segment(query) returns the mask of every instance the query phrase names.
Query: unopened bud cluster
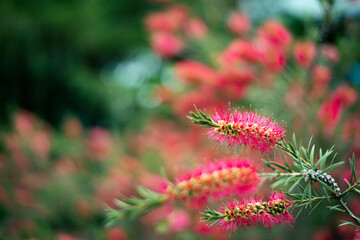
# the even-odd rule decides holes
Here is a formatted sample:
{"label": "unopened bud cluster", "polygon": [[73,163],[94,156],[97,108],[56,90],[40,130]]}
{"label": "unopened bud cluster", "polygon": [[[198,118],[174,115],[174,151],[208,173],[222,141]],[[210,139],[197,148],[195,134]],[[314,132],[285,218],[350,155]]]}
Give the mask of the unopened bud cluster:
{"label": "unopened bud cluster", "polygon": [[215,197],[226,197],[232,194],[243,194],[253,190],[258,184],[259,180],[254,167],[251,166],[246,160],[238,159],[237,160],[231,159],[224,160],[221,160],[217,162],[211,163],[207,166],[196,169],[190,172],[186,175],[179,178],[177,184],[167,186],[167,194],[174,198],[181,199],[203,199],[210,196]]}
{"label": "unopened bud cluster", "polygon": [[322,171],[318,170],[316,172],[312,170],[305,171],[309,177],[310,180],[315,181],[321,180],[323,182],[334,190],[336,194],[336,196],[339,196],[341,193],[340,189],[335,181],[335,180],[333,177],[326,173],[321,174],[321,172]]}

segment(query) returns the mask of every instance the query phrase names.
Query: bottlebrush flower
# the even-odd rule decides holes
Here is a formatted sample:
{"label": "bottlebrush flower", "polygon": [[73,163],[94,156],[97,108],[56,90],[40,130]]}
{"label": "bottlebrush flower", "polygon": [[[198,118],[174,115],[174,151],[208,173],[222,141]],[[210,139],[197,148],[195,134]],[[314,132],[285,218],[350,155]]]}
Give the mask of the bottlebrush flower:
{"label": "bottlebrush flower", "polygon": [[174,35],[170,33],[164,32],[157,32],[159,33],[154,33],[151,37],[151,45],[155,52],[160,56],[164,58],[170,58],[180,54],[184,47],[183,43],[179,38]]}
{"label": "bottlebrush flower", "polygon": [[[257,225],[262,226],[265,228],[269,228],[284,223],[291,224],[294,220],[293,216],[288,212],[289,208],[292,204],[284,198],[284,194],[280,192],[274,192],[270,197],[269,201],[264,201],[261,199],[251,199],[235,200],[226,204],[216,211],[217,212],[216,217],[219,221],[216,223],[220,228],[234,232],[241,228],[245,230],[249,227]],[[203,214],[205,222],[214,213],[210,209],[207,213]],[[210,221],[215,219],[213,217]]]}
{"label": "bottlebrush flower", "polygon": [[317,116],[318,120],[324,125],[324,129],[327,134],[332,134],[338,123],[342,115],[344,110],[354,104],[357,98],[357,92],[351,87],[347,85],[342,85],[337,88],[331,95],[320,107],[318,111]]}
{"label": "bottlebrush flower", "polygon": [[190,37],[198,39],[201,39],[205,37],[208,31],[208,28],[206,24],[202,19],[196,18],[192,18],[188,20],[184,27],[184,30],[186,34]]}
{"label": "bottlebrush flower", "polygon": [[230,16],[227,23],[227,26],[230,32],[237,35],[247,34],[251,27],[251,22],[247,15],[244,14],[238,11],[234,11]]}
{"label": "bottlebrush flower", "polygon": [[229,108],[229,112],[216,112],[212,119],[216,126],[211,129],[207,134],[211,140],[215,141],[220,145],[226,145],[230,148],[242,145],[252,148],[258,149],[263,152],[267,151],[271,151],[271,149],[285,137],[285,123],[281,122],[279,125],[271,118],[250,110],[250,112],[244,111],[244,107],[241,111],[234,108],[232,113]]}
{"label": "bottlebrush flower", "polygon": [[190,60],[186,60],[180,62],[175,65],[175,70],[177,77],[177,79],[183,83],[189,84],[212,85],[216,85],[219,74],[213,69],[202,63]]}
{"label": "bottlebrush flower", "polygon": [[175,21],[171,17],[170,15],[165,12],[160,12],[156,13],[153,13],[149,15],[145,18],[145,26],[148,31],[152,32],[156,31],[165,32],[176,32],[180,27],[180,23]]}
{"label": "bottlebrush flower", "polygon": [[270,45],[279,50],[284,50],[291,44],[292,40],[292,36],[290,32],[281,24],[278,22],[274,20],[267,20],[264,24],[259,30],[260,36],[264,38]]}
{"label": "bottlebrush flower", "polygon": [[296,61],[299,65],[301,67],[307,69],[309,68],[315,58],[316,54],[316,48],[314,43],[309,41],[305,41],[307,42],[298,42],[295,44],[294,51],[294,56]]}
{"label": "bottlebrush flower", "polygon": [[242,195],[254,191],[259,181],[255,168],[246,160],[242,159],[223,159],[195,169],[185,175],[178,178],[177,182],[173,185],[167,185],[166,192],[170,198],[175,199],[190,200],[194,203],[201,205],[206,203],[207,198],[211,196],[215,198],[226,197],[232,194]]}
{"label": "bottlebrush flower", "polygon": [[314,98],[317,98],[323,96],[330,81],[331,81],[332,75],[332,71],[327,67],[323,65],[316,65],[313,70],[311,74],[311,76],[313,80],[313,84],[311,94]]}

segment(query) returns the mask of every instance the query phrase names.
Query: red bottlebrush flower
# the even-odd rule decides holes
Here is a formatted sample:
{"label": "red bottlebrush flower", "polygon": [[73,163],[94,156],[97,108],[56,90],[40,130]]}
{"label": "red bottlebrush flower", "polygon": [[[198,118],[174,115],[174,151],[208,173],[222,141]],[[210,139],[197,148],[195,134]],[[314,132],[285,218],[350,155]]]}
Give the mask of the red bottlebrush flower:
{"label": "red bottlebrush flower", "polygon": [[328,67],[322,65],[318,65],[316,66],[315,66],[312,72],[312,77],[315,82],[320,84],[324,84],[327,85],[327,83],[331,80],[332,76],[332,72],[331,71]]}
{"label": "red bottlebrush flower", "polygon": [[88,151],[92,158],[93,158],[98,161],[102,161],[109,157],[110,157],[113,152],[114,141],[110,133],[106,130],[102,128],[98,127],[90,130],[88,134],[87,145]]}
{"label": "red bottlebrush flower", "polygon": [[253,45],[253,44],[247,41],[239,39],[238,39],[231,42],[225,51],[222,52],[219,57],[219,61],[222,66],[225,67],[234,63],[240,60],[252,62],[258,62],[260,59],[260,53]]}
{"label": "red bottlebrush flower", "polygon": [[295,44],[294,51],[294,56],[297,63],[300,67],[307,69],[309,68],[315,58],[316,54],[316,48],[314,43],[309,41],[305,41],[307,42],[298,42]]}
{"label": "red bottlebrush flower", "polygon": [[278,49],[279,50],[284,50],[291,44],[292,40],[292,36],[291,34],[283,25],[278,22],[274,20],[267,20],[260,30],[260,36],[264,38],[270,45]]}
{"label": "red bottlebrush flower", "polygon": [[320,121],[320,122],[324,124],[326,132],[331,134],[337,125],[342,115],[344,108],[349,107],[354,104],[357,98],[357,92],[352,88],[346,85],[344,85],[337,88],[328,100],[326,100],[320,108],[318,112],[317,117]]}
{"label": "red bottlebrush flower", "polygon": [[255,168],[246,160],[242,159],[224,159],[214,162],[212,162],[205,166],[194,169],[185,175],[178,178],[176,184],[167,186],[166,191],[170,198],[177,199],[189,200],[198,205],[206,204],[207,198],[211,196],[215,198],[226,197],[232,194],[242,195],[253,192],[259,181]]}
{"label": "red bottlebrush flower", "polygon": [[284,194],[280,192],[275,192],[270,196],[269,201],[264,201],[261,199],[253,199],[235,200],[222,206],[218,211],[223,214],[223,218],[217,223],[221,228],[225,230],[229,230],[233,232],[238,230],[239,227],[245,230],[249,227],[257,225],[262,226],[265,228],[269,228],[284,223],[291,225],[294,220],[293,216],[288,212],[291,203],[285,199]]}
{"label": "red bottlebrush flower", "polygon": [[230,16],[227,22],[227,26],[230,32],[237,35],[247,34],[251,27],[251,21],[246,14],[242,13],[238,11],[234,11]]}
{"label": "red bottlebrush flower", "polygon": [[193,38],[200,39],[201,39],[207,35],[208,30],[207,26],[203,20],[198,18],[192,18],[188,20],[184,27],[184,30],[187,35]]}
{"label": "red bottlebrush flower", "polygon": [[330,69],[327,67],[322,65],[318,65],[314,67],[314,68],[311,75],[314,81],[311,95],[316,98],[322,96],[326,90],[327,87],[332,77],[332,73]]}
{"label": "red bottlebrush flower", "polygon": [[191,84],[199,84],[214,85],[217,83],[218,73],[213,69],[199,62],[188,60],[184,61],[181,61],[175,65],[175,70],[178,77],[180,81]]}
{"label": "red bottlebrush flower", "polygon": [[123,229],[116,227],[112,227],[114,228],[106,229],[106,234],[107,240],[127,240],[128,238],[127,234],[126,233]]}
{"label": "red bottlebrush flower", "polygon": [[278,73],[276,72],[281,72],[284,68],[286,64],[286,56],[284,52],[275,48],[268,48],[267,51],[263,53],[262,62],[263,65],[271,72]]}
{"label": "red bottlebrush flower", "polygon": [[145,18],[145,26],[147,30],[152,32],[156,31],[167,32],[173,32],[177,31],[180,27],[180,26],[179,22],[174,21],[174,19],[170,18],[169,14],[165,12],[159,12],[157,13],[153,13],[149,15]]}
{"label": "red bottlebrush flower", "polygon": [[179,24],[183,24],[184,21],[188,18],[189,14],[189,10],[187,6],[182,4],[173,4],[175,5],[171,5],[166,11],[166,12],[170,17],[172,19]]}
{"label": "red bottlebrush flower", "polygon": [[241,64],[240,63],[236,66],[226,68],[221,71],[221,75],[227,83],[233,84],[237,85],[238,84],[242,85],[251,83],[255,78],[255,74],[253,68],[252,70],[251,65],[245,63]]}
{"label": "red bottlebrush flower", "polygon": [[151,38],[151,45],[155,52],[160,56],[164,58],[169,58],[178,55],[183,49],[184,45],[182,41],[174,35],[170,33],[162,32],[157,32],[159,33],[154,33]]}
{"label": "red bottlebrush flower", "polygon": [[267,151],[271,151],[271,149],[285,137],[285,123],[278,124],[271,118],[250,110],[250,112],[244,111],[244,107],[242,111],[234,108],[232,113],[230,108],[228,112],[221,112],[217,111],[215,115],[211,118],[217,126],[212,128],[207,134],[211,139],[221,145],[226,145],[230,148],[242,145],[252,148],[258,149],[263,152]]}
{"label": "red bottlebrush flower", "polygon": [[178,232],[188,228],[191,224],[191,220],[189,216],[185,211],[179,210],[174,210],[169,216],[168,220],[169,222],[169,229],[173,232]]}

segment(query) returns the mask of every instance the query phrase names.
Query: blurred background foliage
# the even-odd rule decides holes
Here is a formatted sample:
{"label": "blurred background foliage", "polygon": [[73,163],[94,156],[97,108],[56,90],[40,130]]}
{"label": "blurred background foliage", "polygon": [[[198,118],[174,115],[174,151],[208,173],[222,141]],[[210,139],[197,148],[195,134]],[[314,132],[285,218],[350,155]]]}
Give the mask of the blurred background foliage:
{"label": "blurred background foliage", "polygon": [[[161,169],[165,168],[170,179],[205,159],[215,159],[224,153],[211,148],[200,129],[190,127],[185,116],[194,103],[207,107],[215,105],[210,97],[219,98],[226,104],[231,93],[207,94],[208,86],[195,86],[177,79],[176,65],[185,60],[194,60],[216,69],[215,54],[225,49],[236,37],[228,31],[226,21],[234,10],[242,10],[252,21],[250,35],[255,35],[267,20],[276,19],[288,29],[296,41],[309,40],[315,43],[323,15],[322,1],[310,0],[238,0],[222,1],[218,0],[178,1],[190,9],[190,15],[203,19],[209,30],[206,37],[200,40],[186,39],[186,49],[173,56],[163,57],[151,47],[151,29],[146,29],[144,19],[151,14],[171,6],[173,1],[93,0],[64,1],[48,0],[26,1],[2,0],[0,4],[0,52],[2,59],[0,67],[0,141],[0,233],[11,239],[176,239],[220,239],[225,235],[197,225],[198,215],[190,214],[194,224],[183,229],[171,231],[176,216],[159,212],[160,220],[151,216],[134,224],[129,221],[120,227],[109,229],[104,228],[104,206],[111,203],[119,192],[129,195],[135,194],[135,185],[140,184],[159,191]],[[303,105],[285,106],[287,100],[297,99],[297,91],[291,92],[284,105],[285,94],[292,86],[289,78],[305,79],[310,73],[298,67],[295,60],[289,57],[289,67],[277,75],[275,83],[269,87],[263,79],[246,89],[246,93],[237,95],[233,105],[253,106],[288,122],[288,132],[295,131],[306,139],[315,132],[318,145],[326,147],[339,143],[338,149],[345,157],[359,150],[359,124],[351,125],[345,142],[342,127],[336,128],[331,136],[315,131],[319,125],[306,124],[314,120],[321,105],[341,84],[347,84],[357,91],[360,86],[360,5],[358,1],[336,0],[329,32],[321,42],[336,46],[341,56],[341,61],[329,66],[333,75],[325,96],[312,104],[309,112],[302,111]],[[268,229],[246,232],[248,238],[305,239],[353,239],[354,233],[350,229],[336,230],[337,216],[327,211],[313,216],[301,215],[295,228],[274,229],[270,238]],[[355,123],[359,117],[358,101],[345,109],[340,125],[348,121]],[[303,128],[296,125],[304,119]]]}

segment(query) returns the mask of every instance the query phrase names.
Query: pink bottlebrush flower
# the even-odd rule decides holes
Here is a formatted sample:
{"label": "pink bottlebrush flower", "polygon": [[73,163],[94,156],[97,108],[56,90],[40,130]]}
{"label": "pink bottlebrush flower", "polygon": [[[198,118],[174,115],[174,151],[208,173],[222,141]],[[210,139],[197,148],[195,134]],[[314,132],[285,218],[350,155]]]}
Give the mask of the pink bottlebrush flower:
{"label": "pink bottlebrush flower", "polygon": [[270,196],[269,201],[264,201],[261,199],[251,199],[235,200],[224,205],[217,211],[223,214],[223,218],[217,223],[221,228],[225,230],[229,230],[233,232],[238,230],[239,227],[245,230],[249,227],[257,225],[262,226],[265,228],[269,228],[284,223],[291,225],[294,220],[293,216],[288,212],[289,208],[292,204],[287,200],[285,198],[283,193],[279,192],[275,192]]}
{"label": "pink bottlebrush flower", "polygon": [[320,122],[324,125],[324,129],[327,134],[332,134],[338,123],[341,117],[344,110],[354,104],[357,98],[357,91],[347,85],[343,85],[338,87],[326,101],[322,105],[319,109],[317,116]]}
{"label": "pink bottlebrush flower", "polygon": [[332,73],[330,69],[327,67],[323,65],[318,65],[316,66],[315,66],[312,72],[312,76],[313,80],[317,83],[318,82],[322,84],[326,84],[330,81],[332,77]]}
{"label": "pink bottlebrush flower", "polygon": [[184,28],[185,33],[190,37],[198,39],[201,39],[205,37],[208,31],[208,27],[207,26],[203,20],[199,18],[192,18],[188,20],[185,25]]}
{"label": "pink bottlebrush flower", "polygon": [[106,229],[106,234],[107,240],[127,240],[128,238],[127,234],[126,233],[123,229],[116,227],[112,227],[114,228]]}
{"label": "pink bottlebrush flower", "polygon": [[211,109],[209,110],[214,109],[214,107],[222,109],[226,108],[225,107],[222,101],[213,98],[214,91],[211,89],[206,91],[205,90],[197,91],[185,92],[177,97],[177,101],[174,102],[173,107],[174,111],[177,115],[182,116],[186,115],[191,109],[193,109],[194,104],[202,108]]}
{"label": "pink bottlebrush flower", "polygon": [[191,220],[189,216],[189,214],[182,210],[174,210],[171,215],[170,214],[168,219],[169,223],[169,229],[173,232],[177,232],[182,231],[188,228],[191,224]]}
{"label": "pink bottlebrush flower", "polygon": [[56,239],[59,240],[77,240],[80,238],[77,238],[66,233],[58,233]]}
{"label": "pink bottlebrush flower", "polygon": [[175,65],[175,70],[179,80],[185,83],[192,84],[194,84],[215,85],[217,81],[218,73],[213,69],[206,65],[199,62],[188,60],[184,61],[181,61]]}
{"label": "pink bottlebrush flower", "polygon": [[179,23],[175,21],[165,12],[159,12],[157,13],[153,13],[149,15],[145,18],[145,26],[147,30],[151,32],[160,31],[169,32],[173,32],[177,31],[180,27]]}
{"label": "pink bottlebrush flower", "polygon": [[314,82],[313,85],[311,94],[314,98],[321,97],[324,93],[325,92],[328,85],[331,80],[332,76],[332,72],[328,67],[321,65],[316,65],[313,70],[311,74],[311,76]]}
{"label": "pink bottlebrush flower", "polygon": [[223,159],[195,169],[185,175],[178,178],[177,182],[173,185],[168,185],[166,191],[169,197],[175,199],[189,200],[200,205],[206,204],[207,198],[211,196],[215,198],[226,197],[232,194],[243,195],[252,192],[256,187],[258,185],[259,179],[256,173],[256,169],[246,160],[242,159]]}
{"label": "pink bottlebrush flower", "polygon": [[224,67],[231,65],[239,61],[239,60],[251,62],[258,62],[260,59],[260,53],[251,42],[245,40],[239,39],[235,39],[237,40],[232,41],[226,49],[219,55],[218,60],[221,66]]}
{"label": "pink bottlebrush flower", "polygon": [[215,141],[220,145],[226,145],[230,148],[242,145],[252,148],[258,149],[263,152],[267,151],[271,151],[271,149],[285,137],[285,123],[277,124],[271,117],[263,116],[263,113],[259,114],[250,110],[250,112],[244,111],[244,107],[241,111],[234,108],[232,113],[230,108],[228,112],[219,112],[218,110],[212,118],[213,122],[218,126],[212,128],[207,134],[211,140]]}
{"label": "pink bottlebrush flower", "polygon": [[237,35],[247,34],[251,27],[251,21],[246,14],[242,13],[238,11],[234,11],[230,16],[227,22],[227,26],[230,32]]}
{"label": "pink bottlebrush flower", "polygon": [[259,32],[261,37],[265,39],[270,45],[278,50],[284,50],[291,44],[292,40],[292,36],[290,32],[280,23],[274,20],[269,20],[265,22],[265,24],[260,28]]}
{"label": "pink bottlebrush flower", "polygon": [[262,55],[262,63],[265,67],[265,68],[271,72],[276,73],[283,71],[284,68],[286,64],[286,54],[282,51],[276,48],[268,48]]}
{"label": "pink bottlebrush flower", "polygon": [[294,56],[296,61],[299,66],[303,68],[308,69],[314,60],[316,55],[316,48],[314,43],[309,41],[305,41],[307,42],[297,42],[294,47]]}
{"label": "pink bottlebrush flower", "polygon": [[160,56],[164,58],[168,58],[173,57],[179,54],[180,54],[184,47],[183,43],[179,38],[174,35],[170,33],[164,32],[160,32],[152,34],[151,41],[151,45],[155,52]]}
{"label": "pink bottlebrush flower", "polygon": [[98,161],[102,161],[111,156],[114,150],[114,140],[111,135],[108,131],[102,128],[98,127],[91,129],[88,134],[87,143],[88,152],[92,158]]}
{"label": "pink bottlebrush flower", "polygon": [[36,123],[36,118],[32,113],[25,111],[27,110],[22,110],[20,111],[15,113],[14,117],[13,118],[13,124],[16,131],[21,135],[27,135],[31,134],[32,131],[34,131],[34,126]]}
{"label": "pink bottlebrush flower", "polygon": [[51,141],[50,132],[44,131],[38,131],[32,135],[32,141],[29,143],[30,147],[34,153],[38,156],[42,158],[46,158],[50,154],[51,148]]}
{"label": "pink bottlebrush flower", "polygon": [[166,12],[170,17],[172,19],[179,24],[183,24],[185,20],[189,17],[189,10],[187,6],[183,4],[172,4],[168,9],[167,7]]}
{"label": "pink bottlebrush flower", "polygon": [[358,116],[360,116],[357,114],[353,114],[347,118],[343,126],[344,126],[342,132],[342,139],[346,142],[359,143],[360,141],[360,120]]}
{"label": "pink bottlebrush flower", "polygon": [[253,70],[251,65],[244,63],[242,64],[237,65],[239,66],[228,67],[224,69],[221,71],[221,75],[226,82],[226,83],[238,85],[238,84],[242,85],[251,83],[255,78],[255,71]]}

